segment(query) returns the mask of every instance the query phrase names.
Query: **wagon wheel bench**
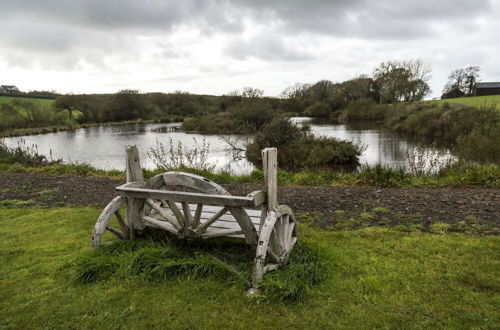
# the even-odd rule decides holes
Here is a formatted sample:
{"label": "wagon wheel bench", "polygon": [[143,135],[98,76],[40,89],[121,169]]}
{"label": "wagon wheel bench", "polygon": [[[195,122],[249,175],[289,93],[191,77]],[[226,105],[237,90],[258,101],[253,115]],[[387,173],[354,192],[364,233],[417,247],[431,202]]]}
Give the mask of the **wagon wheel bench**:
{"label": "wagon wheel bench", "polygon": [[[263,151],[264,175],[267,188],[267,192],[255,191],[246,196],[232,196],[221,186],[201,176],[182,172],[167,172],[159,174],[144,182],[141,171],[138,151],[135,146],[128,146],[127,151],[127,183],[116,187],[119,196],[113,199],[101,213],[94,228],[91,244],[94,249],[102,246],[101,237],[107,229],[121,239],[134,239],[137,232],[149,227],[164,230],[182,239],[206,239],[216,237],[231,237],[244,240],[246,244],[255,247],[256,254],[252,278],[252,287],[256,288],[265,273],[283,267],[287,263],[290,253],[297,241],[295,216],[289,207],[277,204],[277,148],[268,148]],[[125,219],[120,212],[120,208],[124,205],[126,209]],[[114,217],[119,229],[112,226],[111,222]]]}

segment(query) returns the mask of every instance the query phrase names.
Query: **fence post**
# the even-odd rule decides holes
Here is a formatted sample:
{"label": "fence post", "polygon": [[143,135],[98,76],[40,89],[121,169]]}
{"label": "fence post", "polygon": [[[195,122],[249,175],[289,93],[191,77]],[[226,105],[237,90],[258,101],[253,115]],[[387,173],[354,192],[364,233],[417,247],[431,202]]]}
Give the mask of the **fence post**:
{"label": "fence post", "polygon": [[277,189],[277,148],[265,148],[262,152],[263,167],[265,183],[266,184],[268,209],[270,210],[278,206]]}
{"label": "fence post", "polygon": [[[135,239],[135,229],[143,230],[145,227],[141,220],[141,212],[144,202],[142,199],[132,198],[127,198],[126,207],[126,221],[129,231],[129,239]],[[144,184],[144,179],[140,163],[140,158],[138,148],[134,145],[126,145],[126,182],[136,182],[140,184]]]}

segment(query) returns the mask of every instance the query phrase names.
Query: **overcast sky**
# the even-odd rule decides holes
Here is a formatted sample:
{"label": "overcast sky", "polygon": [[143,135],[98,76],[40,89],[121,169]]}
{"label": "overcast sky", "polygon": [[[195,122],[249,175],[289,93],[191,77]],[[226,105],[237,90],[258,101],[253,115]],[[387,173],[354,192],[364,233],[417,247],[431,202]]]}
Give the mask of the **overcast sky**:
{"label": "overcast sky", "polygon": [[15,84],[22,90],[54,90],[65,93],[111,93],[126,88],[138,89],[143,92],[157,91],[166,92],[181,90],[194,93],[221,94],[247,86],[262,88],[268,96],[277,96],[288,86],[298,82],[309,83],[322,79],[340,82],[361,74],[370,74],[379,63],[386,60],[419,58],[431,65],[433,70],[431,80],[432,96],[439,96],[451,70],[471,65],[481,65],[481,80],[486,81],[500,81],[500,0],[297,0],[214,0],[210,1],[198,0],[0,0],[0,84]]}

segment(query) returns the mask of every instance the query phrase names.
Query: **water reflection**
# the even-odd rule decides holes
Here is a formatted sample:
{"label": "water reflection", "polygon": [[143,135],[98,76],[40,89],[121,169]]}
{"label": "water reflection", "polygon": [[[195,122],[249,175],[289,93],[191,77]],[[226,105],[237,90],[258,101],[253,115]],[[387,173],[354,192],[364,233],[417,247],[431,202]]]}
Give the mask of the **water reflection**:
{"label": "water reflection", "polygon": [[[186,133],[179,130],[180,123],[158,124],[149,124],[141,123],[121,126],[107,126],[84,128],[78,130],[4,139],[8,145],[16,145],[23,139],[28,145],[37,144],[40,152],[45,155],[49,156],[51,151],[54,158],[61,158],[67,162],[84,162],[103,169],[124,169],[124,154],[125,146],[131,144],[137,145],[142,154],[142,160],[143,166],[152,169],[154,165],[147,155],[148,150],[155,145],[157,140],[167,144],[170,137],[174,145],[180,142],[188,148],[193,148],[205,139],[210,146],[209,161],[215,164],[217,169],[229,170],[237,174],[249,173],[254,166],[244,159],[235,162],[227,151],[227,144],[217,136]],[[355,125],[343,125],[324,123],[317,123],[306,117],[296,117],[292,120],[298,124],[309,123],[314,134],[348,140],[366,148],[359,160],[361,164],[373,166],[379,163],[393,167],[404,166],[408,151],[415,147],[416,143],[396,134],[375,128],[369,123],[359,123]],[[239,143],[250,138],[234,135],[224,135]]]}

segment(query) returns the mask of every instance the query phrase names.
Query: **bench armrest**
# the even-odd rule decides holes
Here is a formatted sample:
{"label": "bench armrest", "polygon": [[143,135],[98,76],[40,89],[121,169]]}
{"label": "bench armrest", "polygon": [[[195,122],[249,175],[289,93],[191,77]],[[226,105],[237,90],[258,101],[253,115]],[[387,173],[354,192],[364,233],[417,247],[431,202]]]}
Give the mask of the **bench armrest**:
{"label": "bench armrest", "polygon": [[173,191],[167,190],[149,189],[141,187],[135,182],[130,182],[117,187],[114,189],[121,195],[127,197],[132,197],[145,199],[149,198],[156,199],[162,199],[176,202],[199,203],[210,205],[226,206],[245,207],[256,207],[261,205],[265,199],[265,194],[262,192],[258,192],[253,195],[244,197],[238,196],[197,193]]}

